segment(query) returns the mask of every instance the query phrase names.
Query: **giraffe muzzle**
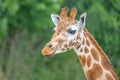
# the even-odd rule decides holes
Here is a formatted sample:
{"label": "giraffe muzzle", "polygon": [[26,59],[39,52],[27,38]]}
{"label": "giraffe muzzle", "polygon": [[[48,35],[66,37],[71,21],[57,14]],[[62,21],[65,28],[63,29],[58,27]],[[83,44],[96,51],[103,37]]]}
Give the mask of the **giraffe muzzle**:
{"label": "giraffe muzzle", "polygon": [[43,55],[49,57],[54,55],[56,50],[56,48],[53,48],[55,47],[51,44],[48,44],[43,48],[42,53]]}

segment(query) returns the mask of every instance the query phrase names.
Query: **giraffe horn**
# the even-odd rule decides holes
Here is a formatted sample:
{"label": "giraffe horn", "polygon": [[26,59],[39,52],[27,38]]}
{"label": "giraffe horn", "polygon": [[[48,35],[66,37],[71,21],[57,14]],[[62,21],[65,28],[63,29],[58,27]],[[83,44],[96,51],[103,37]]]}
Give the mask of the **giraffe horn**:
{"label": "giraffe horn", "polygon": [[63,7],[60,15],[61,18],[66,18],[67,16],[68,8],[66,6],[64,9]]}
{"label": "giraffe horn", "polygon": [[75,7],[71,9],[70,15],[70,19],[73,20],[75,19],[73,18],[75,18],[77,13],[77,9]]}

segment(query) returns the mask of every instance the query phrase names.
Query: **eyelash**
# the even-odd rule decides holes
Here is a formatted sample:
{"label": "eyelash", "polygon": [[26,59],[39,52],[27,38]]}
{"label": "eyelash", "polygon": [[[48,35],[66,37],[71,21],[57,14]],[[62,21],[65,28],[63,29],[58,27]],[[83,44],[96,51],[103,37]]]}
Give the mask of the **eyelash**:
{"label": "eyelash", "polygon": [[76,30],[74,30],[68,29],[67,32],[71,34],[75,34]]}

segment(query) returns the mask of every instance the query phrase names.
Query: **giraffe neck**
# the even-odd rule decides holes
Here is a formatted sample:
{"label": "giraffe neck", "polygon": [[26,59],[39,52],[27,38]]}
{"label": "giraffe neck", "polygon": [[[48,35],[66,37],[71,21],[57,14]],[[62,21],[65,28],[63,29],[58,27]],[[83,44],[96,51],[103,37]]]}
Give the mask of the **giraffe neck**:
{"label": "giraffe neck", "polygon": [[[112,66],[110,61],[104,52],[100,47],[98,44],[89,32],[85,29],[84,29],[82,33],[79,35],[84,35],[80,37],[78,34],[78,39],[74,47],[74,51],[75,50],[82,65],[84,72],[86,76],[87,80],[117,80],[117,77]],[[82,44],[79,44],[80,43]]]}

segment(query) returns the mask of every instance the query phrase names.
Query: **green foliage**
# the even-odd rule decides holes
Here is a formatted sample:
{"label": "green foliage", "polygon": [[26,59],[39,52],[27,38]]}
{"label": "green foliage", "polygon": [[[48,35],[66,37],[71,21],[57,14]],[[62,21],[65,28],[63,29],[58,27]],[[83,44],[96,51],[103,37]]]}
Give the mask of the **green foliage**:
{"label": "green foliage", "polygon": [[116,74],[117,72],[119,79],[120,77],[120,62],[118,60],[118,66],[116,68]]}
{"label": "green foliage", "polygon": [[51,12],[52,13],[59,14],[58,12],[60,11],[61,7],[65,7],[66,6],[70,8],[75,6],[78,10],[77,19],[79,19],[80,14],[84,13],[82,12],[87,12],[86,26],[89,31],[93,34],[98,42],[111,60],[116,69],[117,74],[120,75],[120,65],[119,61],[120,53],[119,55],[120,49],[119,47],[120,43],[120,39],[119,35],[120,33],[119,28],[120,30],[120,23],[119,25],[120,19],[120,9],[119,11],[120,5],[120,0],[114,0],[114,2],[111,0],[107,1],[101,0],[102,1],[88,0],[68,0],[70,1],[64,0],[66,1],[60,0],[0,0],[0,80],[77,80],[82,79],[80,80],[85,80],[85,77],[80,64],[74,51],[72,50],[66,53],[57,55],[51,58],[48,58],[41,55],[41,50],[46,43],[51,38],[52,34],[53,23],[50,17]]}

